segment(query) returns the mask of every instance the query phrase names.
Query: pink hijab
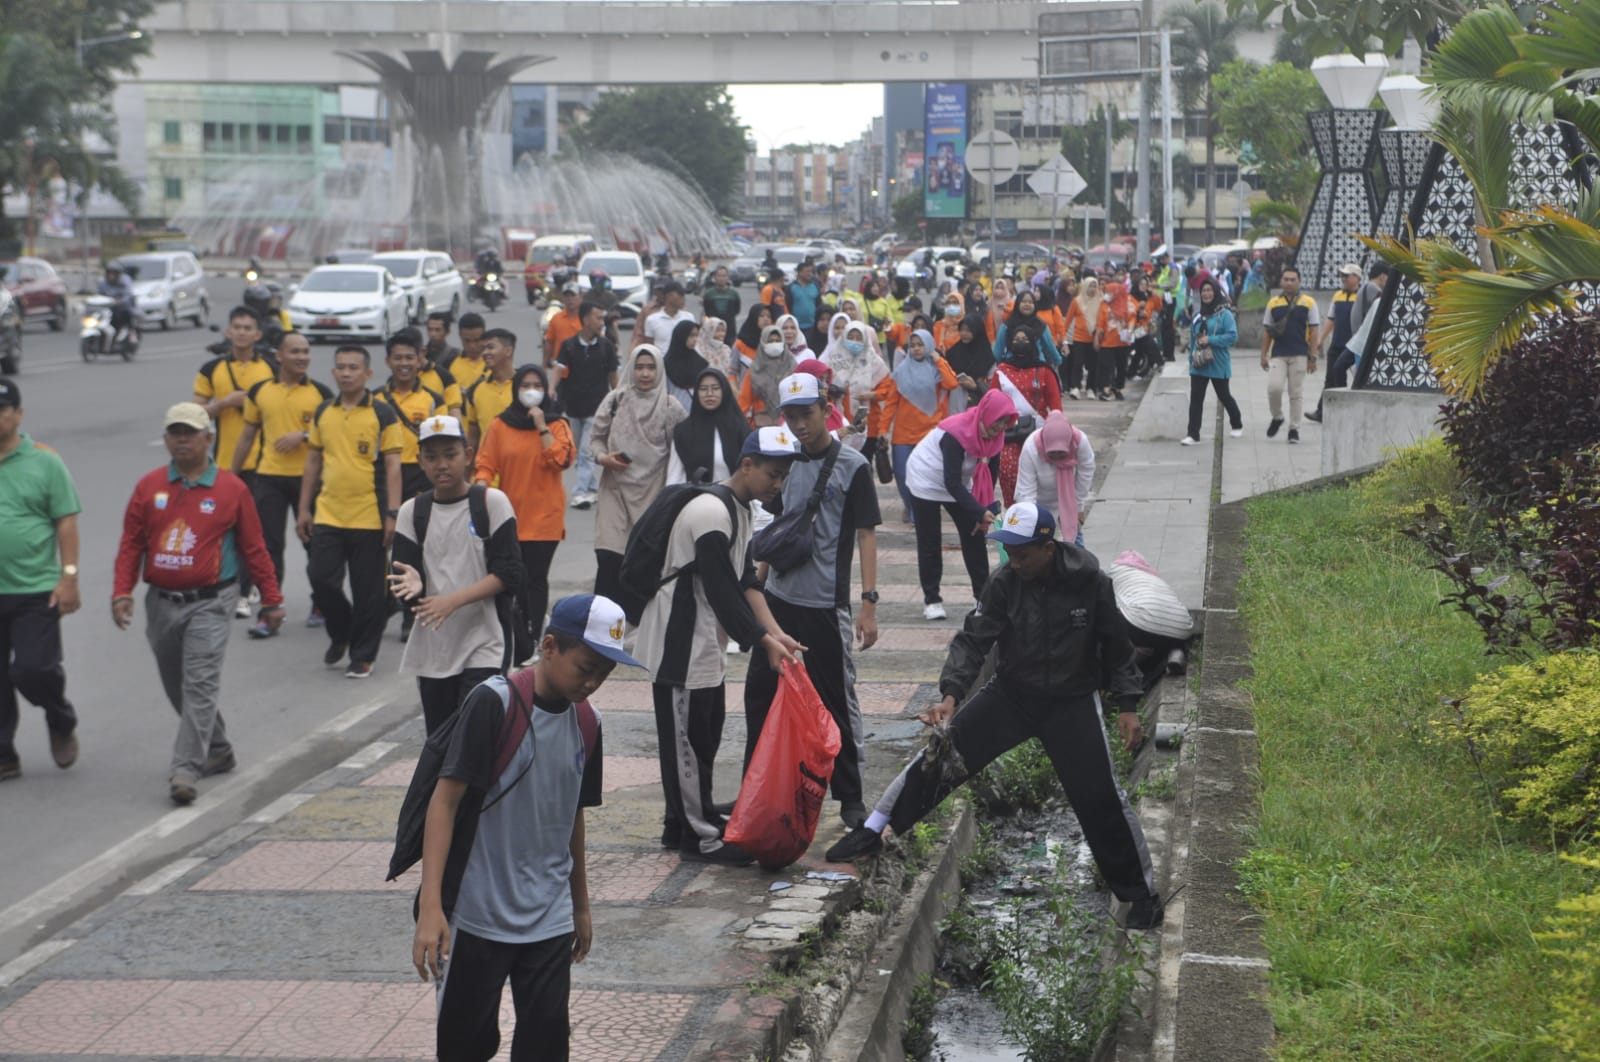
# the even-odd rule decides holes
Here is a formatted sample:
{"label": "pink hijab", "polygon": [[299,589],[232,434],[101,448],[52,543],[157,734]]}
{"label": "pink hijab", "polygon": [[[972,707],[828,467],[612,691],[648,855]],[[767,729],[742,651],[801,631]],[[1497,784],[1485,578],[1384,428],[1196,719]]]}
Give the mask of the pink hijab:
{"label": "pink hijab", "polygon": [[[1074,427],[1063,411],[1050,411],[1036,436],[1038,453],[1054,468],[1056,481],[1059,511],[1057,521],[1063,540],[1070,542],[1076,539],[1078,531],[1079,509],[1075,478],[1081,432]],[[1066,457],[1053,457],[1051,451],[1065,452]]]}
{"label": "pink hijab", "polygon": [[938,426],[959,441],[966,452],[977,458],[972,485],[972,493],[976,501],[987,508],[995,499],[994,483],[987,461],[1001,452],[1004,444],[1004,432],[996,433],[992,438],[983,439],[979,426],[989,427],[1009,418],[1016,418],[1017,412],[1011,400],[997,388],[986,392],[976,406],[962,413],[946,418]]}

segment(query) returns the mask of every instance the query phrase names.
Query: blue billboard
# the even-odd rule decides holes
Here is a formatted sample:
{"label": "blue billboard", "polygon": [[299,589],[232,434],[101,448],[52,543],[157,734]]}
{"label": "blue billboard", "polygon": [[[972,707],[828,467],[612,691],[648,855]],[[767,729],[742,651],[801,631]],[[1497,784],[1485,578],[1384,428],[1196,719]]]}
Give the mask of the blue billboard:
{"label": "blue billboard", "polygon": [[968,87],[963,83],[929,83],[925,90],[924,163],[924,214],[926,218],[964,218],[967,213],[967,191],[968,177],[965,166],[965,154],[968,138]]}

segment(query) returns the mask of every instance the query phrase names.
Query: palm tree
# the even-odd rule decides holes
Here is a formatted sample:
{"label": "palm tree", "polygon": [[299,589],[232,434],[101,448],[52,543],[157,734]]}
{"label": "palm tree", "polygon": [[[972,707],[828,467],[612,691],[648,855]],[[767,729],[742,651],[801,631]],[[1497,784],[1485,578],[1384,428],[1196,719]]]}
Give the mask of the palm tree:
{"label": "palm tree", "polygon": [[[1420,240],[1409,249],[1392,237],[1369,241],[1369,245],[1424,287],[1430,311],[1424,346],[1445,389],[1465,399],[1477,392],[1493,362],[1544,314],[1574,309],[1586,286],[1600,285],[1600,182],[1593,181],[1594,159],[1600,152],[1600,98],[1583,91],[1600,73],[1600,0],[1550,0],[1540,11],[1535,33],[1526,30],[1511,9],[1499,4],[1464,17],[1434,55],[1426,76],[1441,104],[1433,135],[1459,162],[1474,191],[1481,235],[1477,262],[1447,240]],[[1577,165],[1582,179],[1570,204],[1520,202],[1515,161],[1519,131],[1551,122],[1566,123],[1590,159]]]}
{"label": "palm tree", "polygon": [[1200,0],[1195,3],[1169,9],[1163,21],[1175,30],[1172,43],[1173,63],[1181,69],[1178,74],[1181,93],[1186,103],[1197,100],[1204,105],[1206,148],[1205,168],[1206,176],[1206,243],[1214,242],[1216,226],[1216,141],[1218,133],[1213,95],[1213,76],[1220,67],[1237,57],[1236,37],[1244,29],[1257,23],[1247,16],[1232,17],[1217,0]]}

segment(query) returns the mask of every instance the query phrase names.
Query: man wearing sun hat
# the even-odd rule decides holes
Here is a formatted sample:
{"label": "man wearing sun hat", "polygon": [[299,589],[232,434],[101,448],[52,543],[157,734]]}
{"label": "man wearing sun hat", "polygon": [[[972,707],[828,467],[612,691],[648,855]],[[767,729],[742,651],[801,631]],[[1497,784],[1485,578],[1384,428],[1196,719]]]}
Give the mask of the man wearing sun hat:
{"label": "man wearing sun hat", "polygon": [[[749,855],[722,840],[723,819],[712,800],[712,765],[721,740],[725,710],[726,648],[730,639],[742,647],[759,646],[774,670],[800,661],[795,654],[806,647],[785,633],[773,616],[758,585],[750,550],[751,504],[777,498],[800,448],[789,428],[770,425],[749,434],[730,478],[683,503],[671,525],[661,577],[664,581],[643,608],[634,649],[651,675],[666,814],[663,847],[677,847],[683,859],[740,865],[752,862]],[[674,504],[678,495],[665,495],[653,504]]]}
{"label": "man wearing sun hat", "polygon": [[[1110,689],[1119,701],[1119,736],[1130,752],[1144,741],[1137,709],[1141,690],[1124,621],[1117,609],[1112,582],[1089,552],[1056,539],[1054,519],[1047,509],[1025,501],[1012,506],[998,517],[988,537],[1006,547],[1009,563],[991,576],[980,601],[952,642],[938,686],[944,700],[920,715],[924,723],[948,731],[948,740],[962,763],[953,779],[948,768],[924,769],[927,750],[920,752],[889,787],[866,822],[827,851],[828,861],[849,861],[878,851],[885,825],[902,835],[935,808],[961,782],[1028,738],[1037,738],[1051,759],[1102,875],[1118,899],[1130,905],[1123,923],[1130,928],[1148,929],[1161,922],[1163,911],[1143,833],[1119,783],[1103,721],[1099,690]],[[991,649],[997,650],[992,679],[957,708],[976,681]]]}

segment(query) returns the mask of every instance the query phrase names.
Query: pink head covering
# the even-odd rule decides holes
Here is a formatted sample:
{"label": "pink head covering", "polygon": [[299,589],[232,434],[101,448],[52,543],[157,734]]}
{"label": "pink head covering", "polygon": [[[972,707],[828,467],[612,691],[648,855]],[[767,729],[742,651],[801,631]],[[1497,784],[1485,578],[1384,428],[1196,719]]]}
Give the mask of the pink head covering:
{"label": "pink head covering", "polygon": [[1066,541],[1076,539],[1079,523],[1079,507],[1076,486],[1076,473],[1079,445],[1082,433],[1073,426],[1063,411],[1050,411],[1036,436],[1038,451],[1055,469],[1058,503],[1057,525]]}
{"label": "pink head covering", "polygon": [[998,432],[988,439],[983,438],[980,427],[990,427],[1000,422],[1017,416],[1016,406],[1001,390],[995,389],[986,392],[975,407],[945,419],[938,426],[959,441],[965,451],[978,459],[973,478],[972,491],[974,498],[983,506],[988,507],[995,499],[993,479],[988,466],[988,459],[998,455],[1004,446],[1004,433]]}

